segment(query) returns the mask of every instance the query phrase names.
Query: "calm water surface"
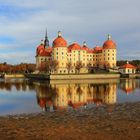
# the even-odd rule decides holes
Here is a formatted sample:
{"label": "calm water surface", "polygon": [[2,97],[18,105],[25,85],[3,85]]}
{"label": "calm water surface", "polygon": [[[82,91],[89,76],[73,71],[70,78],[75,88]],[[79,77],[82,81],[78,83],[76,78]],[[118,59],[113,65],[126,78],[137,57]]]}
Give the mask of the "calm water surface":
{"label": "calm water surface", "polygon": [[43,111],[50,111],[66,109],[72,108],[77,109],[77,108],[88,107],[86,108],[101,106],[105,104],[113,104],[127,102],[133,102],[140,101],[140,79],[126,79],[96,80],[69,81],[51,81],[50,83],[44,82],[33,82],[25,80],[20,79],[16,80],[4,80],[0,79],[0,115],[14,114],[27,113],[31,113]]}

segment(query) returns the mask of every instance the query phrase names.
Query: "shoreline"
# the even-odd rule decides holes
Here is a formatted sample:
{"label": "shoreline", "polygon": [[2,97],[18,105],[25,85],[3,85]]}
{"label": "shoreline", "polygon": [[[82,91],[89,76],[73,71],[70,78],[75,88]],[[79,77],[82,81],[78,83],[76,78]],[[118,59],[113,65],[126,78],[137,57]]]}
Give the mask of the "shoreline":
{"label": "shoreline", "polygon": [[113,79],[111,78],[115,79],[126,78],[134,79],[132,78],[138,79],[140,78],[140,74],[128,74],[112,73],[99,73],[91,74],[81,73],[79,74],[49,74],[51,75],[45,74],[26,74],[25,77],[32,80],[50,80],[48,81],[55,80],[87,80],[102,79]]}
{"label": "shoreline", "polygon": [[88,139],[109,140],[113,139],[118,140],[122,139],[125,140],[133,140],[131,139],[139,140],[140,136],[140,101],[136,102],[121,103],[113,105],[102,106],[93,108],[69,110],[64,110],[52,112],[33,113],[29,114],[12,115],[0,116],[0,128],[1,138],[6,139],[46,139],[44,138],[51,139],[84,139]]}

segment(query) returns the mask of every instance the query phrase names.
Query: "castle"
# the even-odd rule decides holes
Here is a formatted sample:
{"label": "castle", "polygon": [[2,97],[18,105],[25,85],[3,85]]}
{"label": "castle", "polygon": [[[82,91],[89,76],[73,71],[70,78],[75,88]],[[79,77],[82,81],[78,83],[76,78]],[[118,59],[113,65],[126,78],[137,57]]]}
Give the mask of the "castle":
{"label": "castle", "polygon": [[[76,73],[78,70],[78,73],[88,73],[90,68],[90,71],[94,70],[94,68],[115,68],[116,66],[116,46],[115,42],[111,39],[111,34],[110,36],[109,34],[107,39],[103,44],[103,46],[97,46],[94,48],[89,48],[86,43],[85,41],[83,44],[83,46],[81,46],[77,43],[75,42],[69,45],[68,45],[67,41],[63,38],[61,33],[59,30],[58,35],[56,39],[55,38],[52,44],[52,48],[49,44],[48,36],[46,31],[45,40],[41,42],[41,44],[37,47],[36,52],[36,68],[39,69],[43,63],[44,63],[48,64],[50,60],[51,62],[52,60],[51,67],[54,63],[55,62],[57,66],[58,67],[54,69],[53,66],[49,71],[49,73],[65,74],[70,73]],[[47,64],[46,68],[48,66]]]}

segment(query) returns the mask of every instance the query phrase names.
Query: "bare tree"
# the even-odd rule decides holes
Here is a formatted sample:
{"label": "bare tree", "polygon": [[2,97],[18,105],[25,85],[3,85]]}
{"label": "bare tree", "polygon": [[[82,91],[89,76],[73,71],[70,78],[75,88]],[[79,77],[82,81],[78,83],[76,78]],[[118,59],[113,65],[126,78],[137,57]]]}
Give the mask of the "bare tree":
{"label": "bare tree", "polygon": [[54,60],[50,60],[49,64],[50,72],[51,70],[56,71],[58,68],[58,61]]}
{"label": "bare tree", "polygon": [[48,65],[47,67],[48,63],[46,62],[41,62],[40,66],[39,67],[39,71],[42,72],[48,72]]}
{"label": "bare tree", "polygon": [[71,69],[72,69],[72,64],[73,63],[69,62],[67,64],[68,75],[69,74]]}
{"label": "bare tree", "polygon": [[39,67],[39,71],[41,72],[45,72],[49,74],[51,71],[56,71],[58,67],[58,62],[54,60],[49,60],[45,62],[42,62]]}
{"label": "bare tree", "polygon": [[110,68],[110,64],[106,61],[104,63],[104,69],[107,70]]}
{"label": "bare tree", "polygon": [[91,62],[90,61],[87,65],[88,73],[90,73],[92,68]]}
{"label": "bare tree", "polygon": [[77,61],[75,68],[77,72],[78,71],[79,74],[80,70],[83,66],[81,61]]}

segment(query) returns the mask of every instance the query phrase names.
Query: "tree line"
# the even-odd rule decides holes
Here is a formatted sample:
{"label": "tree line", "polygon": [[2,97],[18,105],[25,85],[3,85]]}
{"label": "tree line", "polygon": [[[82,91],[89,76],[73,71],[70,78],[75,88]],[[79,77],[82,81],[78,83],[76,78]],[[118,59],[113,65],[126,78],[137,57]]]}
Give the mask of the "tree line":
{"label": "tree line", "polygon": [[0,73],[30,73],[34,71],[35,71],[36,67],[36,65],[31,63],[23,63],[15,65],[7,64],[5,61],[4,63],[0,63]]}
{"label": "tree line", "polygon": [[[129,61],[129,63],[136,66],[140,66],[140,60],[133,60]],[[121,66],[125,64],[126,64],[127,60],[118,60],[117,62],[117,66]]]}

